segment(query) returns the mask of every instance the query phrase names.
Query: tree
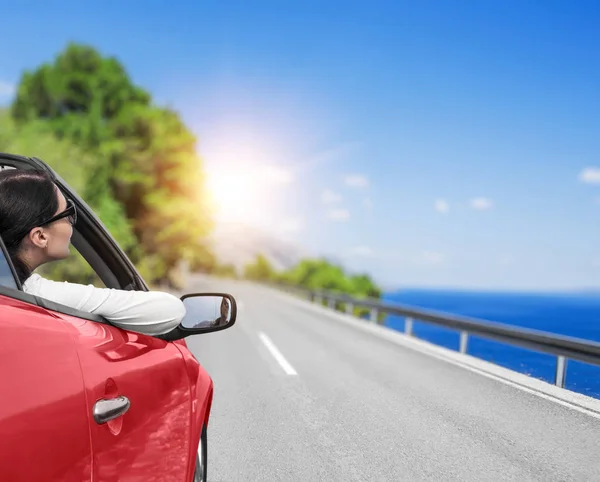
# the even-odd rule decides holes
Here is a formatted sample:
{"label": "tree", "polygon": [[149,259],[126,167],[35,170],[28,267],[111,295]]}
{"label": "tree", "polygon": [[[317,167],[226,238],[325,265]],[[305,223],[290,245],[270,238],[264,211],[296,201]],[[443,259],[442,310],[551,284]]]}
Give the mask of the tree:
{"label": "tree", "polygon": [[[6,110],[0,110],[0,152],[19,153],[44,159],[55,171],[60,172],[67,183],[78,192],[84,190],[87,177],[86,170],[96,162],[95,158],[81,149],[72,142],[66,139],[58,139],[43,121],[36,120],[20,126],[16,125]],[[59,281],[69,281],[87,284],[89,283],[101,286],[101,282],[92,269],[78,253],[74,252],[67,260],[42,266],[39,271],[45,277]],[[125,245],[129,242],[128,233],[117,230],[111,229],[118,242]],[[79,163],[73,164],[71,159],[77,159]]]}
{"label": "tree", "polygon": [[196,139],[174,111],[153,105],[150,93],[132,83],[123,65],[113,57],[104,57],[92,47],[71,43],[53,61],[23,75],[11,110],[13,118],[20,126],[42,120],[58,139],[68,139],[92,155],[94,162],[86,168],[86,179],[82,195],[116,237],[136,263],[141,264],[152,282],[166,278],[182,258],[193,264],[198,261],[196,250],[213,226],[205,195],[202,164],[195,152]]}
{"label": "tree", "polygon": [[354,295],[358,296],[362,296],[366,297],[379,299],[382,295],[382,291],[367,274],[362,274],[356,275],[350,277],[349,281],[351,286],[351,291]]}
{"label": "tree", "polygon": [[213,271],[215,275],[227,278],[237,279],[238,275],[237,271],[234,265],[230,264],[220,264],[215,267],[214,271]]}
{"label": "tree", "polygon": [[[273,275],[277,281],[290,285],[312,290],[322,290],[342,294],[347,294],[354,297],[379,299],[383,293],[368,274],[348,275],[341,266],[330,262],[323,258],[318,259],[308,259],[302,260],[290,269]],[[366,308],[353,307],[353,315],[362,317],[370,315],[370,310]],[[338,301],[335,308],[342,311],[346,311],[346,304]],[[385,316],[382,312],[378,317],[378,322],[383,323]]]}
{"label": "tree", "polygon": [[270,281],[275,279],[275,271],[271,264],[265,256],[261,254],[258,254],[254,262],[246,265],[244,272],[244,276],[246,279],[258,281]]}

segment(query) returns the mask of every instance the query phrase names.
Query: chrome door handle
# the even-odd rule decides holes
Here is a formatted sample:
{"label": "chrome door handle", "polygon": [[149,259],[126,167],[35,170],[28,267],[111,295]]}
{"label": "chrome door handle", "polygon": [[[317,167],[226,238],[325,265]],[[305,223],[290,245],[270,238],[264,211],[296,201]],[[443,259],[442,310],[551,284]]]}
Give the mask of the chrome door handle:
{"label": "chrome door handle", "polygon": [[103,399],[96,402],[93,411],[94,421],[99,424],[103,424],[121,416],[127,412],[130,407],[130,402],[128,398],[124,396],[120,396],[112,399]]}

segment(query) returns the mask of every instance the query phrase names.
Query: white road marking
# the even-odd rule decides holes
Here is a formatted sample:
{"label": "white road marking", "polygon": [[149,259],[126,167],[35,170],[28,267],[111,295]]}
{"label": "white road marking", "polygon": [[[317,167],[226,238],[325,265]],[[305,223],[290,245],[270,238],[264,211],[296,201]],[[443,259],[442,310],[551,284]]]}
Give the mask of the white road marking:
{"label": "white road marking", "polygon": [[285,358],[277,348],[266,334],[260,332],[259,337],[271,354],[283,369],[287,375],[297,375],[297,373],[291,365]]}

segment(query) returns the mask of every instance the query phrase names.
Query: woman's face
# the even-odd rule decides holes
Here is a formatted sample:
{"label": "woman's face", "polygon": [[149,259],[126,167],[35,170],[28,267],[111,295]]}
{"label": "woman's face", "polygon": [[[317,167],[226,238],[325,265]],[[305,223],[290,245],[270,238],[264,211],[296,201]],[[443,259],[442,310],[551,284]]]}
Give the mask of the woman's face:
{"label": "woman's face", "polygon": [[221,313],[221,315],[224,319],[228,319],[229,317],[229,300],[223,297],[220,309]]}
{"label": "woman's face", "polygon": [[[69,219],[65,217],[58,220],[45,227],[48,238],[45,250],[48,260],[59,260],[68,257],[70,252],[69,249],[73,229]],[[57,189],[58,204],[59,204],[56,214],[62,213],[67,207],[67,202],[61,191]]]}

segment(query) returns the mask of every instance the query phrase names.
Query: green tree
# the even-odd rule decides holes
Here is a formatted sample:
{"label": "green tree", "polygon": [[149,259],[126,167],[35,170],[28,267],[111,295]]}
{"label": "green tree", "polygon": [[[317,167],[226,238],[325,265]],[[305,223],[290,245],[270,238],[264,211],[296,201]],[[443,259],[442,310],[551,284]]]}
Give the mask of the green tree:
{"label": "green tree", "polygon": [[321,289],[344,293],[350,292],[351,285],[341,266],[339,266],[331,263],[324,259],[307,259],[301,261],[290,270],[284,273],[279,278],[294,285],[301,286],[310,289]]}
{"label": "green tree", "polygon": [[234,265],[230,264],[220,264],[215,267],[214,271],[213,271],[215,275],[227,278],[237,279],[238,275],[237,271]]}
{"label": "green tree", "polygon": [[[213,226],[205,196],[202,164],[196,153],[196,139],[174,111],[154,105],[148,92],[133,84],[122,64],[113,57],[105,57],[92,47],[72,43],[51,62],[23,74],[11,112],[16,122],[23,126],[42,119],[58,139],[68,139],[93,155],[94,162],[86,168],[86,179],[82,195],[133,258],[153,281],[165,279],[183,258],[193,265],[207,260],[204,252],[197,256],[198,246]],[[76,158],[71,158],[74,164],[81,162]]]}
{"label": "green tree", "polygon": [[350,290],[351,293],[356,296],[373,298],[378,299],[382,296],[382,292],[381,288],[376,285],[369,275],[365,274],[358,275],[350,276],[349,282],[351,287]]}
{"label": "green tree", "polygon": [[[346,294],[358,298],[364,298],[381,299],[382,291],[368,274],[348,275],[342,267],[325,259],[308,259],[302,260],[289,270],[276,274],[276,279],[281,282],[293,286],[297,286],[314,290],[323,290],[340,294]],[[353,314],[361,317],[370,316],[370,310],[366,308],[354,307]],[[338,301],[335,308],[342,311],[346,311],[346,304]],[[386,315],[378,314],[378,322],[383,323]]]}
{"label": "green tree", "polygon": [[258,281],[270,281],[275,279],[276,273],[268,259],[264,255],[258,254],[254,262],[249,264],[245,266],[244,272],[244,276],[246,279]]}

